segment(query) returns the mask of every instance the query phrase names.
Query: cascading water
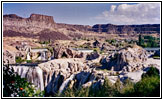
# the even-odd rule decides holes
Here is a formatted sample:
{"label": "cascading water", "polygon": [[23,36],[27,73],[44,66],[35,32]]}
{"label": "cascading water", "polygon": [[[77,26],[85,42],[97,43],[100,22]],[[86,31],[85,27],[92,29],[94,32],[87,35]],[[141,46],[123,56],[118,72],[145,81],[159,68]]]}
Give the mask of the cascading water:
{"label": "cascading water", "polygon": [[14,70],[14,71],[18,73],[18,75],[19,75],[23,78],[27,78],[28,81],[34,84],[37,88],[38,89],[42,90],[40,91],[44,90],[43,76],[43,72],[42,71],[39,67],[35,67],[23,66],[11,66]]}
{"label": "cascading water", "polygon": [[[12,66],[15,72],[16,72],[23,78],[27,78],[28,81],[34,84],[37,88],[37,89],[44,90],[45,90],[47,94],[52,94],[52,95],[58,92],[61,93],[63,92],[65,88],[69,86],[71,82],[76,82],[75,85],[76,88],[81,87],[88,82],[93,82],[93,80],[99,84],[100,84],[96,78],[96,73],[94,74],[92,74],[92,70],[79,59],[75,59],[71,58],[73,59],[57,59],[53,60],[43,63],[39,64],[36,66]],[[101,73],[100,75],[102,75]]]}

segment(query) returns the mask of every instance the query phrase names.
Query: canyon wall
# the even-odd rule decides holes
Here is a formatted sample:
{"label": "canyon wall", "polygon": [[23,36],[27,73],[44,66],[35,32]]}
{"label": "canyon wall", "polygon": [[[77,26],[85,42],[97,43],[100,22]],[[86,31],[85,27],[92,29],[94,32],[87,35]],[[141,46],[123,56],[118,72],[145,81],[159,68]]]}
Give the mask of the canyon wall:
{"label": "canyon wall", "polygon": [[14,14],[10,14],[8,15],[4,15],[3,18],[3,31],[7,31],[9,30],[21,33],[29,33],[36,34],[44,30],[48,29],[59,33],[60,34],[64,34],[68,36],[69,37],[75,37],[79,36],[80,37],[88,33],[98,34],[98,33],[117,34],[151,34],[155,33],[159,34],[160,32],[160,24],[153,24],[135,25],[122,25],[104,24],[97,24],[93,26],[85,25],[76,25],[61,23],[57,23],[54,21],[52,16],[43,15],[37,14],[31,14],[29,18],[23,18],[18,16]]}
{"label": "canyon wall", "polygon": [[31,14],[29,18],[23,18],[18,16],[14,14],[10,14],[8,15],[4,15],[3,18],[3,31],[8,30],[10,30],[23,33],[37,33],[45,29],[54,29],[55,27],[55,23],[52,16],[49,16],[37,14]]}
{"label": "canyon wall", "polygon": [[105,24],[97,24],[92,27],[92,31],[97,32],[99,33],[104,32],[108,34],[153,34],[151,33],[155,34],[155,33],[159,34],[160,32],[160,24],[152,24],[136,25],[121,25]]}

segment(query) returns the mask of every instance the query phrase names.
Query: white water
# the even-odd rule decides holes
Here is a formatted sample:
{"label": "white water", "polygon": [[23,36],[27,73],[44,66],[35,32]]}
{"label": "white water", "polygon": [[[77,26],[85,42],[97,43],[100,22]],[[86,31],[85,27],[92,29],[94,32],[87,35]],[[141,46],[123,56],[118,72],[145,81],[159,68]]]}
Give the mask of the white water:
{"label": "white water", "polygon": [[35,67],[21,66],[12,66],[15,72],[19,73],[17,74],[19,75],[23,78],[27,78],[28,81],[34,84],[37,88],[38,89],[42,90],[40,91],[44,90],[43,76],[43,72],[42,71],[39,67]]}

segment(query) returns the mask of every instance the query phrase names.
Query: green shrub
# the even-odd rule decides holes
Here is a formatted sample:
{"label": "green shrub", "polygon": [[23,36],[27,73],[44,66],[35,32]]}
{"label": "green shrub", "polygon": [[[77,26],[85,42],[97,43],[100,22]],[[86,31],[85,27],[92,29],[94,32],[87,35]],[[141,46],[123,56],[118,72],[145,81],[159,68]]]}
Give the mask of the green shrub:
{"label": "green shrub", "polygon": [[153,67],[152,67],[147,71],[148,72],[142,75],[142,79],[138,82],[135,84],[134,84],[129,81],[125,83],[127,85],[124,85],[123,90],[123,92],[121,92],[120,96],[131,97],[129,96],[134,97],[159,97],[160,95],[160,82],[159,73],[158,69],[157,69]]}
{"label": "green shrub", "polygon": [[159,43],[158,45],[159,42],[159,39],[156,38],[151,36],[143,36],[139,35],[139,41],[136,43],[140,46],[145,47],[159,47]]}
{"label": "green shrub", "polygon": [[160,81],[159,77],[153,76],[148,77],[144,77],[142,80],[135,84],[130,81],[130,79],[126,79],[124,82],[124,84],[121,83],[119,79],[117,80],[115,84],[112,84],[106,77],[103,85],[99,88],[93,88],[92,86],[89,88],[72,89],[68,88],[63,92],[64,93],[58,96],[71,97],[150,97],[148,96],[155,97],[159,97],[160,95]]}
{"label": "green shrub", "polygon": [[21,63],[25,61],[26,60],[24,60],[20,57],[17,56],[15,59],[16,63]]}
{"label": "green shrub", "polygon": [[21,78],[18,74],[14,72],[13,68],[10,68],[9,65],[7,66],[3,66],[3,96],[6,97],[30,97],[39,96],[39,97],[44,95],[44,91],[41,92],[40,90],[36,90],[35,87],[35,86],[28,82],[27,81],[25,78]]}
{"label": "green shrub", "polygon": [[28,63],[32,63],[34,61],[30,60],[25,61]]}
{"label": "green shrub", "polygon": [[147,77],[149,77],[154,76],[159,77],[159,70],[158,69],[154,67],[150,67],[150,68],[146,73],[142,75],[142,78]]}
{"label": "green shrub", "polygon": [[160,96],[160,81],[159,77],[153,76],[149,77],[145,77],[139,82],[135,84],[134,89],[135,92],[134,93],[135,96],[144,97],[144,96],[147,97],[155,97]]}

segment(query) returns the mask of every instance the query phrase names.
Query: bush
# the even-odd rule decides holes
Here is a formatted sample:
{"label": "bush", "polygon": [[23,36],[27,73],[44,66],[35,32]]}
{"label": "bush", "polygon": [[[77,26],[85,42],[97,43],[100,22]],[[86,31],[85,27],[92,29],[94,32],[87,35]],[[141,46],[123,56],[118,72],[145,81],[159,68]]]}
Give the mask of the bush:
{"label": "bush", "polygon": [[159,77],[153,76],[144,77],[142,80],[135,84],[130,81],[130,79],[126,79],[124,82],[124,84],[121,83],[119,79],[117,80],[115,84],[112,84],[106,77],[103,85],[98,88],[94,88],[92,87],[88,88],[72,89],[68,88],[60,95],[56,95],[56,96],[73,97],[159,97],[160,95],[160,81]]}
{"label": "bush", "polygon": [[28,63],[32,63],[34,61],[30,60],[25,61]]}
{"label": "bush", "polygon": [[142,77],[141,81],[140,81],[133,85],[133,84],[129,82],[128,81],[126,86],[124,86],[123,91],[124,92],[120,94],[121,96],[130,97],[130,96],[133,97],[159,97],[160,95],[160,82],[159,73],[158,69],[157,69],[153,67],[152,67],[146,72],[148,73],[143,74]]}
{"label": "bush", "polygon": [[159,39],[156,38],[151,36],[144,36],[144,37],[140,35],[139,36],[139,40],[137,44],[140,46],[145,47],[159,47],[159,43],[158,45],[159,42]]}
{"label": "bush", "polygon": [[154,67],[150,67],[150,68],[146,73],[142,75],[142,78],[147,77],[149,77],[154,76],[159,77],[159,70],[158,69]]}
{"label": "bush", "polygon": [[16,63],[21,63],[25,61],[26,60],[24,60],[20,57],[17,56],[15,59],[16,61]]}
{"label": "bush", "polygon": [[25,78],[21,78],[18,74],[14,72],[13,68],[10,68],[9,65],[7,66],[3,66],[3,96],[6,97],[30,97],[39,96],[39,97],[44,95],[44,94],[43,90],[42,93],[40,90],[36,90],[35,87],[35,86],[28,82],[27,81]]}
{"label": "bush", "polygon": [[160,81],[159,77],[153,76],[149,77],[144,77],[140,82],[136,83],[135,87],[134,85],[134,92],[135,90],[134,95],[134,96],[145,97],[143,96],[148,97],[159,97],[160,95]]}

